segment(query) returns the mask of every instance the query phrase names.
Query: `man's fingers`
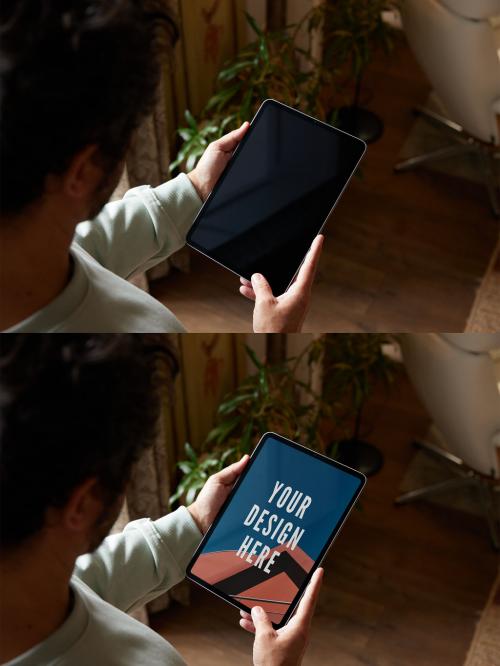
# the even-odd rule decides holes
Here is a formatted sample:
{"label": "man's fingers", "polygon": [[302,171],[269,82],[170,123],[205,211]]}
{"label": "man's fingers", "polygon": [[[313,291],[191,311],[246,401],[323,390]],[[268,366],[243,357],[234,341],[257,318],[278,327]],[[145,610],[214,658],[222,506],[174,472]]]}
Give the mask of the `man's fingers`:
{"label": "man's fingers", "polygon": [[239,291],[244,297],[250,300],[254,301],[256,300],[256,296],[254,291],[252,287],[242,286],[240,286]]}
{"label": "man's fingers", "polygon": [[260,302],[268,300],[274,300],[274,298],[271,287],[263,275],[257,273],[252,276],[252,286],[256,297],[256,301]]}
{"label": "man's fingers", "polygon": [[239,290],[242,295],[248,299],[254,301],[256,300],[256,295],[254,290],[250,281],[240,276],[240,281],[241,285]]}
{"label": "man's fingers", "polygon": [[256,632],[255,626],[251,620],[244,619],[240,619],[239,623],[242,628],[251,633],[255,634]]}
{"label": "man's fingers", "polygon": [[220,149],[225,152],[230,152],[234,151],[237,146],[242,139],[248,129],[250,125],[247,121],[241,127],[227,134],[219,139],[215,142]]}
{"label": "man's fingers", "polygon": [[240,460],[230,465],[219,472],[215,475],[218,479],[221,482],[225,485],[229,485],[233,483],[241,473],[249,460],[249,457],[246,453]]}
{"label": "man's fingers", "polygon": [[307,290],[311,288],[319,261],[324,240],[324,235],[318,235],[314,240],[308,253],[306,256],[298,274],[296,282],[301,287],[299,288]]}
{"label": "man's fingers", "polygon": [[323,577],[324,570],[322,568],[318,568],[314,573],[298,606],[296,614],[296,618],[298,622],[303,623],[310,624],[319,594]]}

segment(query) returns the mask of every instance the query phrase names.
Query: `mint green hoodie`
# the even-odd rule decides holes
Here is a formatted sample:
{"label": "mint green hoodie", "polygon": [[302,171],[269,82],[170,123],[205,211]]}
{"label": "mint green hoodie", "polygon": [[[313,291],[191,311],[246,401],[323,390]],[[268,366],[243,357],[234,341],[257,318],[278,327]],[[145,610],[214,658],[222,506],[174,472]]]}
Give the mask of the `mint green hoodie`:
{"label": "mint green hoodie", "polygon": [[188,176],[182,173],[176,178],[156,188],[144,186],[131,189],[122,200],[107,204],[94,220],[79,224],[70,251],[73,262],[73,274],[66,288],[49,304],[23,321],[10,328],[7,332],[133,333],[138,332],[183,332],[184,328],[171,311],[148,294],[128,282],[127,278],[151,268],[184,246],[187,234],[202,203]]}
{"label": "mint green hoodie", "polygon": [[148,519],[138,520],[128,524],[122,533],[107,537],[96,551],[78,558],[70,585],[73,595],[73,607],[66,621],[48,639],[3,666],[185,666],[185,662],[171,645],[151,629],[125,613],[155,598],[183,579],[187,565],[202,537],[188,510],[182,507],[173,513],[153,522]]}

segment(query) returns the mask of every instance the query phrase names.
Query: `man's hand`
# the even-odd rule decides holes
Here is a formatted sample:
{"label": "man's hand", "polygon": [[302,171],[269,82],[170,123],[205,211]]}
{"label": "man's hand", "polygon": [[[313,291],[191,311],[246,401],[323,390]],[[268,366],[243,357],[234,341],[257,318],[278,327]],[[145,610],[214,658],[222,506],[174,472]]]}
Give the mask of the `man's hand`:
{"label": "man's hand", "polygon": [[255,333],[287,333],[300,332],[308,310],[312,286],[319,261],[324,240],[324,236],[320,235],[315,238],[295,280],[286,293],[276,298],[273,294],[271,288],[265,277],[259,274],[252,275],[252,282],[241,278],[240,293],[255,302],[253,318],[253,328]]}
{"label": "man's hand", "polygon": [[253,660],[254,666],[300,666],[308,643],[311,623],[323,577],[323,569],[319,568],[315,572],[302,598],[295,614],[286,626],[278,630],[274,629],[269,618],[264,610],[260,607],[253,607],[251,615],[241,610],[240,625],[246,630],[255,634],[253,653]]}
{"label": "man's hand", "polygon": [[241,460],[229,466],[217,473],[209,477],[194,503],[189,506],[188,509],[200,530],[204,534],[205,534],[231,490],[234,484],[246,465],[249,459],[249,455],[244,455]]}
{"label": "man's hand", "polygon": [[190,179],[202,200],[205,201],[212,190],[230,159],[234,151],[244,136],[250,124],[246,121],[240,128],[231,132],[210,144],[200,159],[195,169],[187,175]]}

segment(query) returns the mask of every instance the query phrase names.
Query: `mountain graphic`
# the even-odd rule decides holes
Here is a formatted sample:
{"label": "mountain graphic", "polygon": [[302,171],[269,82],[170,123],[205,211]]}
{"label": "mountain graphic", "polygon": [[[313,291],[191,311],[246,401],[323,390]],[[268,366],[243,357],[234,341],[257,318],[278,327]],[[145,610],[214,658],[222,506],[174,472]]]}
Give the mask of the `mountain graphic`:
{"label": "mountain graphic", "polygon": [[272,566],[269,574],[247,562],[246,558],[237,557],[237,550],[215,551],[201,554],[192,568],[193,574],[237,600],[248,608],[258,605],[264,608],[274,622],[280,622],[314,563],[313,559],[298,546],[292,552],[284,544],[275,548],[269,555],[270,558],[275,550],[281,553]]}

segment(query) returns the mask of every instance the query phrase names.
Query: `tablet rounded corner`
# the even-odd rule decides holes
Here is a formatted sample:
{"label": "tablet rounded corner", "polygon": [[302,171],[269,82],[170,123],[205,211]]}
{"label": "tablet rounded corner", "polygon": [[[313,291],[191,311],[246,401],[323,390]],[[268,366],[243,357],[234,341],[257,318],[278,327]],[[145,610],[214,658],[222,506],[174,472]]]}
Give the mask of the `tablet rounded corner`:
{"label": "tablet rounded corner", "polygon": [[268,106],[282,106],[284,105],[277,100],[273,98],[270,97],[263,100],[256,114],[255,113],[255,117]]}
{"label": "tablet rounded corner", "polygon": [[358,470],[354,470],[357,471],[360,477],[361,485],[359,490],[360,494],[366,485],[368,480],[368,477],[363,473]]}

